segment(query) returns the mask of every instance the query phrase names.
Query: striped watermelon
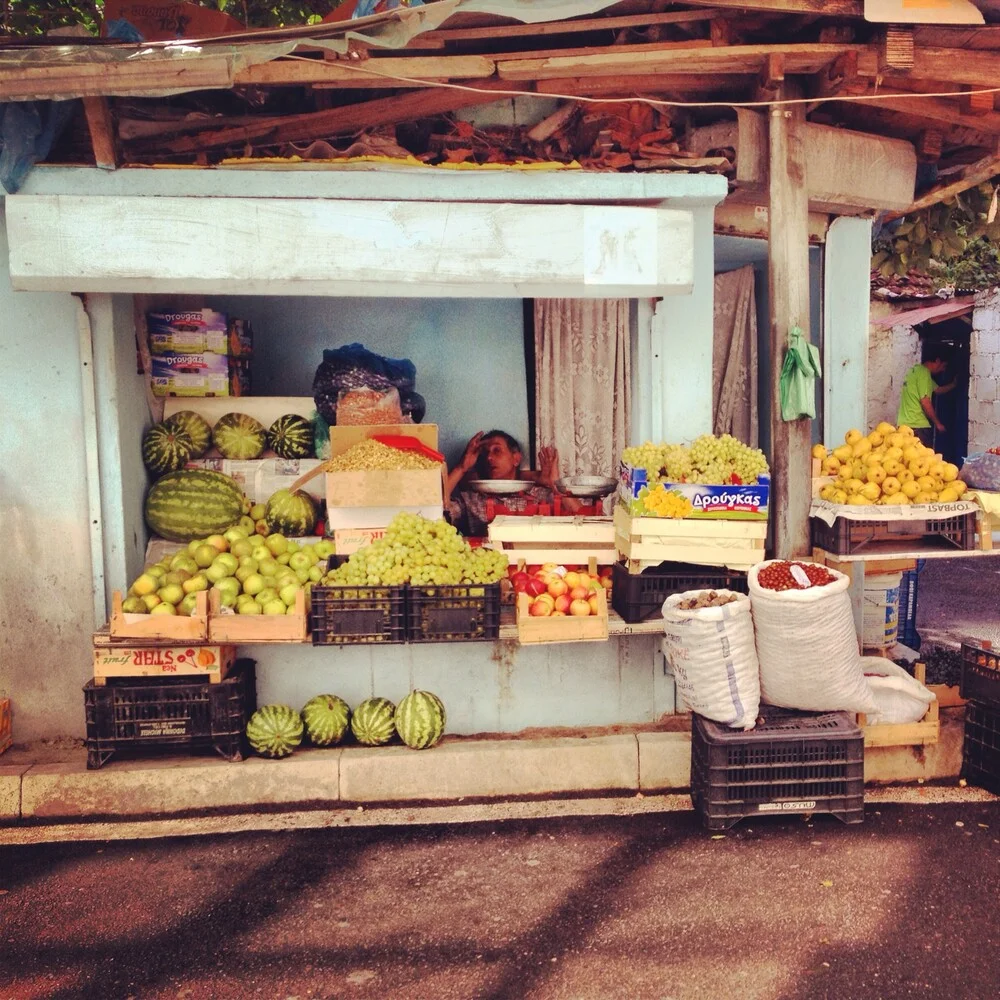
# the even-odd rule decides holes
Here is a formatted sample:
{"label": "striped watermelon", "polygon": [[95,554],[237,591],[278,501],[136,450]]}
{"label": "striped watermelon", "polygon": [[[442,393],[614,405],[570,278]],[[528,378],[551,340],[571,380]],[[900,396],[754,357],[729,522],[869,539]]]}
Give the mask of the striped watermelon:
{"label": "striped watermelon", "polygon": [[253,750],[263,756],[280,758],[290,755],[294,749],[301,745],[303,734],[303,723],[300,714],[290,707],[278,704],[264,706],[255,712],[247,725],[246,736]]}
{"label": "striped watermelon", "polygon": [[193,442],[185,431],[171,427],[164,423],[152,425],[142,439],[142,459],[148,471],[155,476],[181,469],[192,456]]}
{"label": "striped watermelon", "polygon": [[302,709],[302,718],[310,741],[317,746],[330,746],[340,743],[346,732],[349,724],[350,712],[348,704],[341,698],[335,695],[321,694],[311,699]]}
{"label": "striped watermelon", "polygon": [[356,707],[351,716],[350,725],[352,732],[359,743],[372,746],[384,745],[391,740],[394,732],[393,718],[395,709],[393,703],[384,698],[375,697],[366,700]]}
{"label": "striped watermelon", "polygon": [[212,442],[212,428],[205,419],[195,412],[190,410],[177,412],[163,421],[165,426],[184,431],[192,441],[192,459],[201,458],[208,450]]}
{"label": "striped watermelon", "polygon": [[396,730],[402,740],[408,747],[418,750],[433,747],[442,737],[446,721],[446,715],[443,703],[435,694],[426,691],[414,690],[402,699],[397,707],[394,720]]}
{"label": "striped watermelon", "polygon": [[277,532],[287,536],[296,537],[313,534],[318,518],[318,511],[316,503],[308,493],[301,491],[292,492],[287,489],[281,489],[273,494],[268,500],[265,510],[264,519],[270,532]]}
{"label": "striped watermelon", "polygon": [[171,541],[188,542],[222,532],[239,522],[243,509],[244,498],[239,484],[229,476],[209,470],[191,469],[168,473],[155,482],[148,492],[145,505],[145,519],[152,532]]}
{"label": "striped watermelon", "polygon": [[311,458],[314,454],[314,432],[312,423],[298,414],[286,414],[274,421],[268,432],[267,438],[269,446],[279,457],[287,459]]}
{"label": "striped watermelon", "polygon": [[267,434],[263,425],[253,417],[242,413],[232,412],[220,417],[213,430],[213,441],[220,454],[225,458],[233,460],[250,460],[260,458],[265,448]]}

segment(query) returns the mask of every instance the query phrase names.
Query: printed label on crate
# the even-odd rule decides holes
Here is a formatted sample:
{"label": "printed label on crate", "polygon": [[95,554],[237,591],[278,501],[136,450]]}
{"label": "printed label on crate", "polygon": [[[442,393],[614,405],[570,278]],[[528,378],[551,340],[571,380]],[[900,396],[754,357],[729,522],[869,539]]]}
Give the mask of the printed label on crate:
{"label": "printed label on crate", "polygon": [[619,497],[622,504],[632,516],[695,519],[767,520],[770,486],[770,478],[763,475],[757,484],[738,484],[716,485],[685,483],[659,483],[649,486],[646,470],[621,462],[620,467]]}
{"label": "printed label on crate", "polygon": [[757,809],[759,813],[784,812],[784,811],[797,812],[812,811],[816,809],[817,803],[814,799],[805,801],[789,802],[777,802],[763,803],[758,805]]}
{"label": "printed label on crate", "polygon": [[845,505],[835,504],[814,497],[810,507],[810,517],[816,517],[832,527],[838,518],[857,521],[878,521],[942,519],[976,512],[980,509],[976,503],[964,500],[945,503],[916,504],[903,506],[855,505]]}
{"label": "printed label on crate", "polygon": [[140,721],[136,723],[136,737],[141,738],[147,738],[152,739],[177,736],[187,736],[190,732],[190,720],[165,720],[163,721]]}
{"label": "printed label on crate", "polygon": [[177,672],[182,667],[189,669],[193,667],[207,671],[218,669],[220,661],[217,651],[209,647],[202,646],[197,649],[190,647],[152,648],[135,648],[127,649],[101,648],[95,649],[95,668],[116,667],[136,668],[137,674],[148,668],[156,668],[158,672],[167,673]]}

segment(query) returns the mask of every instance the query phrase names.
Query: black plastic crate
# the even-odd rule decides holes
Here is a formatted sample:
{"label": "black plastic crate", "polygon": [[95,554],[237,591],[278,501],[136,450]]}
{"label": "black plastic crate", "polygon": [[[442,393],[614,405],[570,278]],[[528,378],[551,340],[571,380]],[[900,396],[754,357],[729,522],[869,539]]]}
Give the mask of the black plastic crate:
{"label": "black plastic crate", "polygon": [[864,735],[849,713],[805,713],[763,706],[756,729],[746,732],[734,730],[696,715],[693,719],[691,777],[691,798],[707,830],[723,830],[750,816],[829,813],[846,823],[861,823],[864,815]]}
{"label": "black plastic crate", "polygon": [[993,705],[1000,706],[1000,651],[993,648],[990,644],[973,640],[967,640],[962,643],[962,672],[960,684],[960,695],[964,698]]}
{"label": "black plastic crate", "polygon": [[405,586],[325,586],[313,586],[311,593],[310,625],[313,645],[401,643],[406,640],[406,614],[407,598]]}
{"label": "black plastic crate", "polygon": [[413,642],[470,641],[496,639],[499,635],[501,592],[500,582],[490,584],[452,585],[419,587],[409,586],[407,590],[407,640]]}
{"label": "black plastic crate", "polygon": [[662,605],[668,596],[691,590],[710,590],[729,589],[744,594],[748,593],[747,574],[722,568],[674,562],[663,562],[658,566],[648,568],[638,574],[630,574],[625,563],[616,563],[613,567],[611,599],[612,607],[623,620],[630,623],[636,623],[661,614]]}
{"label": "black plastic crate", "polygon": [[922,641],[916,627],[918,588],[918,576],[924,561],[920,559],[916,570],[903,571],[899,591],[898,624],[898,640],[911,649],[919,651]]}
{"label": "black plastic crate", "polygon": [[864,551],[877,552],[908,548],[918,545],[923,548],[971,550],[976,547],[976,511],[945,517],[929,517],[921,519],[871,520],[852,520],[839,516],[832,526],[817,517],[810,518],[812,545],[834,554],[846,555]]}
{"label": "black plastic crate", "polygon": [[984,788],[1000,796],[1000,708],[969,701],[966,707],[963,754],[962,776],[970,783]]}
{"label": "black plastic crate", "polygon": [[249,718],[256,709],[255,660],[237,660],[231,675],[218,683],[182,677],[128,678],[110,679],[105,686],[97,686],[92,679],[84,686],[86,727],[87,768],[100,768],[118,752],[173,749],[214,750],[230,761],[242,761],[245,751],[245,729]]}

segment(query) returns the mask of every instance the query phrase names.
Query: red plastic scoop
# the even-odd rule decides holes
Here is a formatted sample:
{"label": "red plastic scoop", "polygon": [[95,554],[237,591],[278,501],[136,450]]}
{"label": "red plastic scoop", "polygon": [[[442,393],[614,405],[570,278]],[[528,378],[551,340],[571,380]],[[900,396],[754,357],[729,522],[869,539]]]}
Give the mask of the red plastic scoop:
{"label": "red plastic scoop", "polygon": [[376,441],[398,450],[415,452],[437,462],[445,462],[445,456],[431,448],[415,437],[406,435],[380,434],[370,436]]}

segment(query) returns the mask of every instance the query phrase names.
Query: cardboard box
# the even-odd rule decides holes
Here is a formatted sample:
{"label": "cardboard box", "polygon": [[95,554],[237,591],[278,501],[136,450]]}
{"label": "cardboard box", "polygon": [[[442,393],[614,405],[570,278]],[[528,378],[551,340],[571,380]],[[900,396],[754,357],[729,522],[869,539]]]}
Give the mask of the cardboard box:
{"label": "cardboard box", "polygon": [[[241,461],[224,459],[220,457],[209,457],[187,462],[186,468],[197,468],[213,470],[229,476],[238,482],[245,493],[253,503],[265,503],[279,489],[290,488],[302,475],[323,464],[320,459],[290,459],[268,458]],[[325,499],[325,478],[318,474],[300,487],[319,501]]]}
{"label": "cardboard box", "polygon": [[[690,510],[683,518],[767,521],[770,486],[770,476],[763,476],[758,484],[718,486],[682,483],[656,484],[652,491],[673,493],[689,502]],[[631,515],[637,517],[659,517],[668,516],[646,506],[645,499],[650,492],[646,470],[624,462],[620,463],[619,503]]]}
{"label": "cardboard box", "polygon": [[209,353],[241,358],[251,357],[253,350],[253,332],[249,320],[230,318],[225,314],[206,309],[172,312],[150,312],[146,315],[148,340],[151,355],[159,357]]}
{"label": "cardboard box", "polygon": [[385,536],[386,528],[377,528],[335,529],[332,533],[336,555],[350,555],[362,548]]}
{"label": "cardboard box", "polygon": [[[326,496],[328,512],[328,522],[333,520],[329,512],[336,508],[374,508],[431,507],[440,510],[443,504],[444,463],[438,467],[424,470],[333,472],[326,473]],[[436,425],[424,424],[405,425],[337,426],[330,428],[330,458],[343,454],[360,441],[377,434],[399,434],[413,436],[436,451],[438,444],[438,429]],[[369,522],[358,525],[334,525],[338,527],[383,527],[379,522]]]}
{"label": "cardboard box", "polygon": [[155,396],[193,397],[202,396],[246,396],[251,391],[249,359],[239,359],[209,352],[167,356],[155,356],[151,358],[151,386]]}
{"label": "cardboard box", "polygon": [[12,720],[11,703],[9,698],[0,698],[0,753],[2,753],[12,745]]}
{"label": "cardboard box", "polygon": [[132,646],[94,646],[94,683],[100,686],[106,685],[108,678],[160,676],[204,676],[213,683],[218,683],[228,675],[235,661],[235,647],[222,645],[133,647]]}

